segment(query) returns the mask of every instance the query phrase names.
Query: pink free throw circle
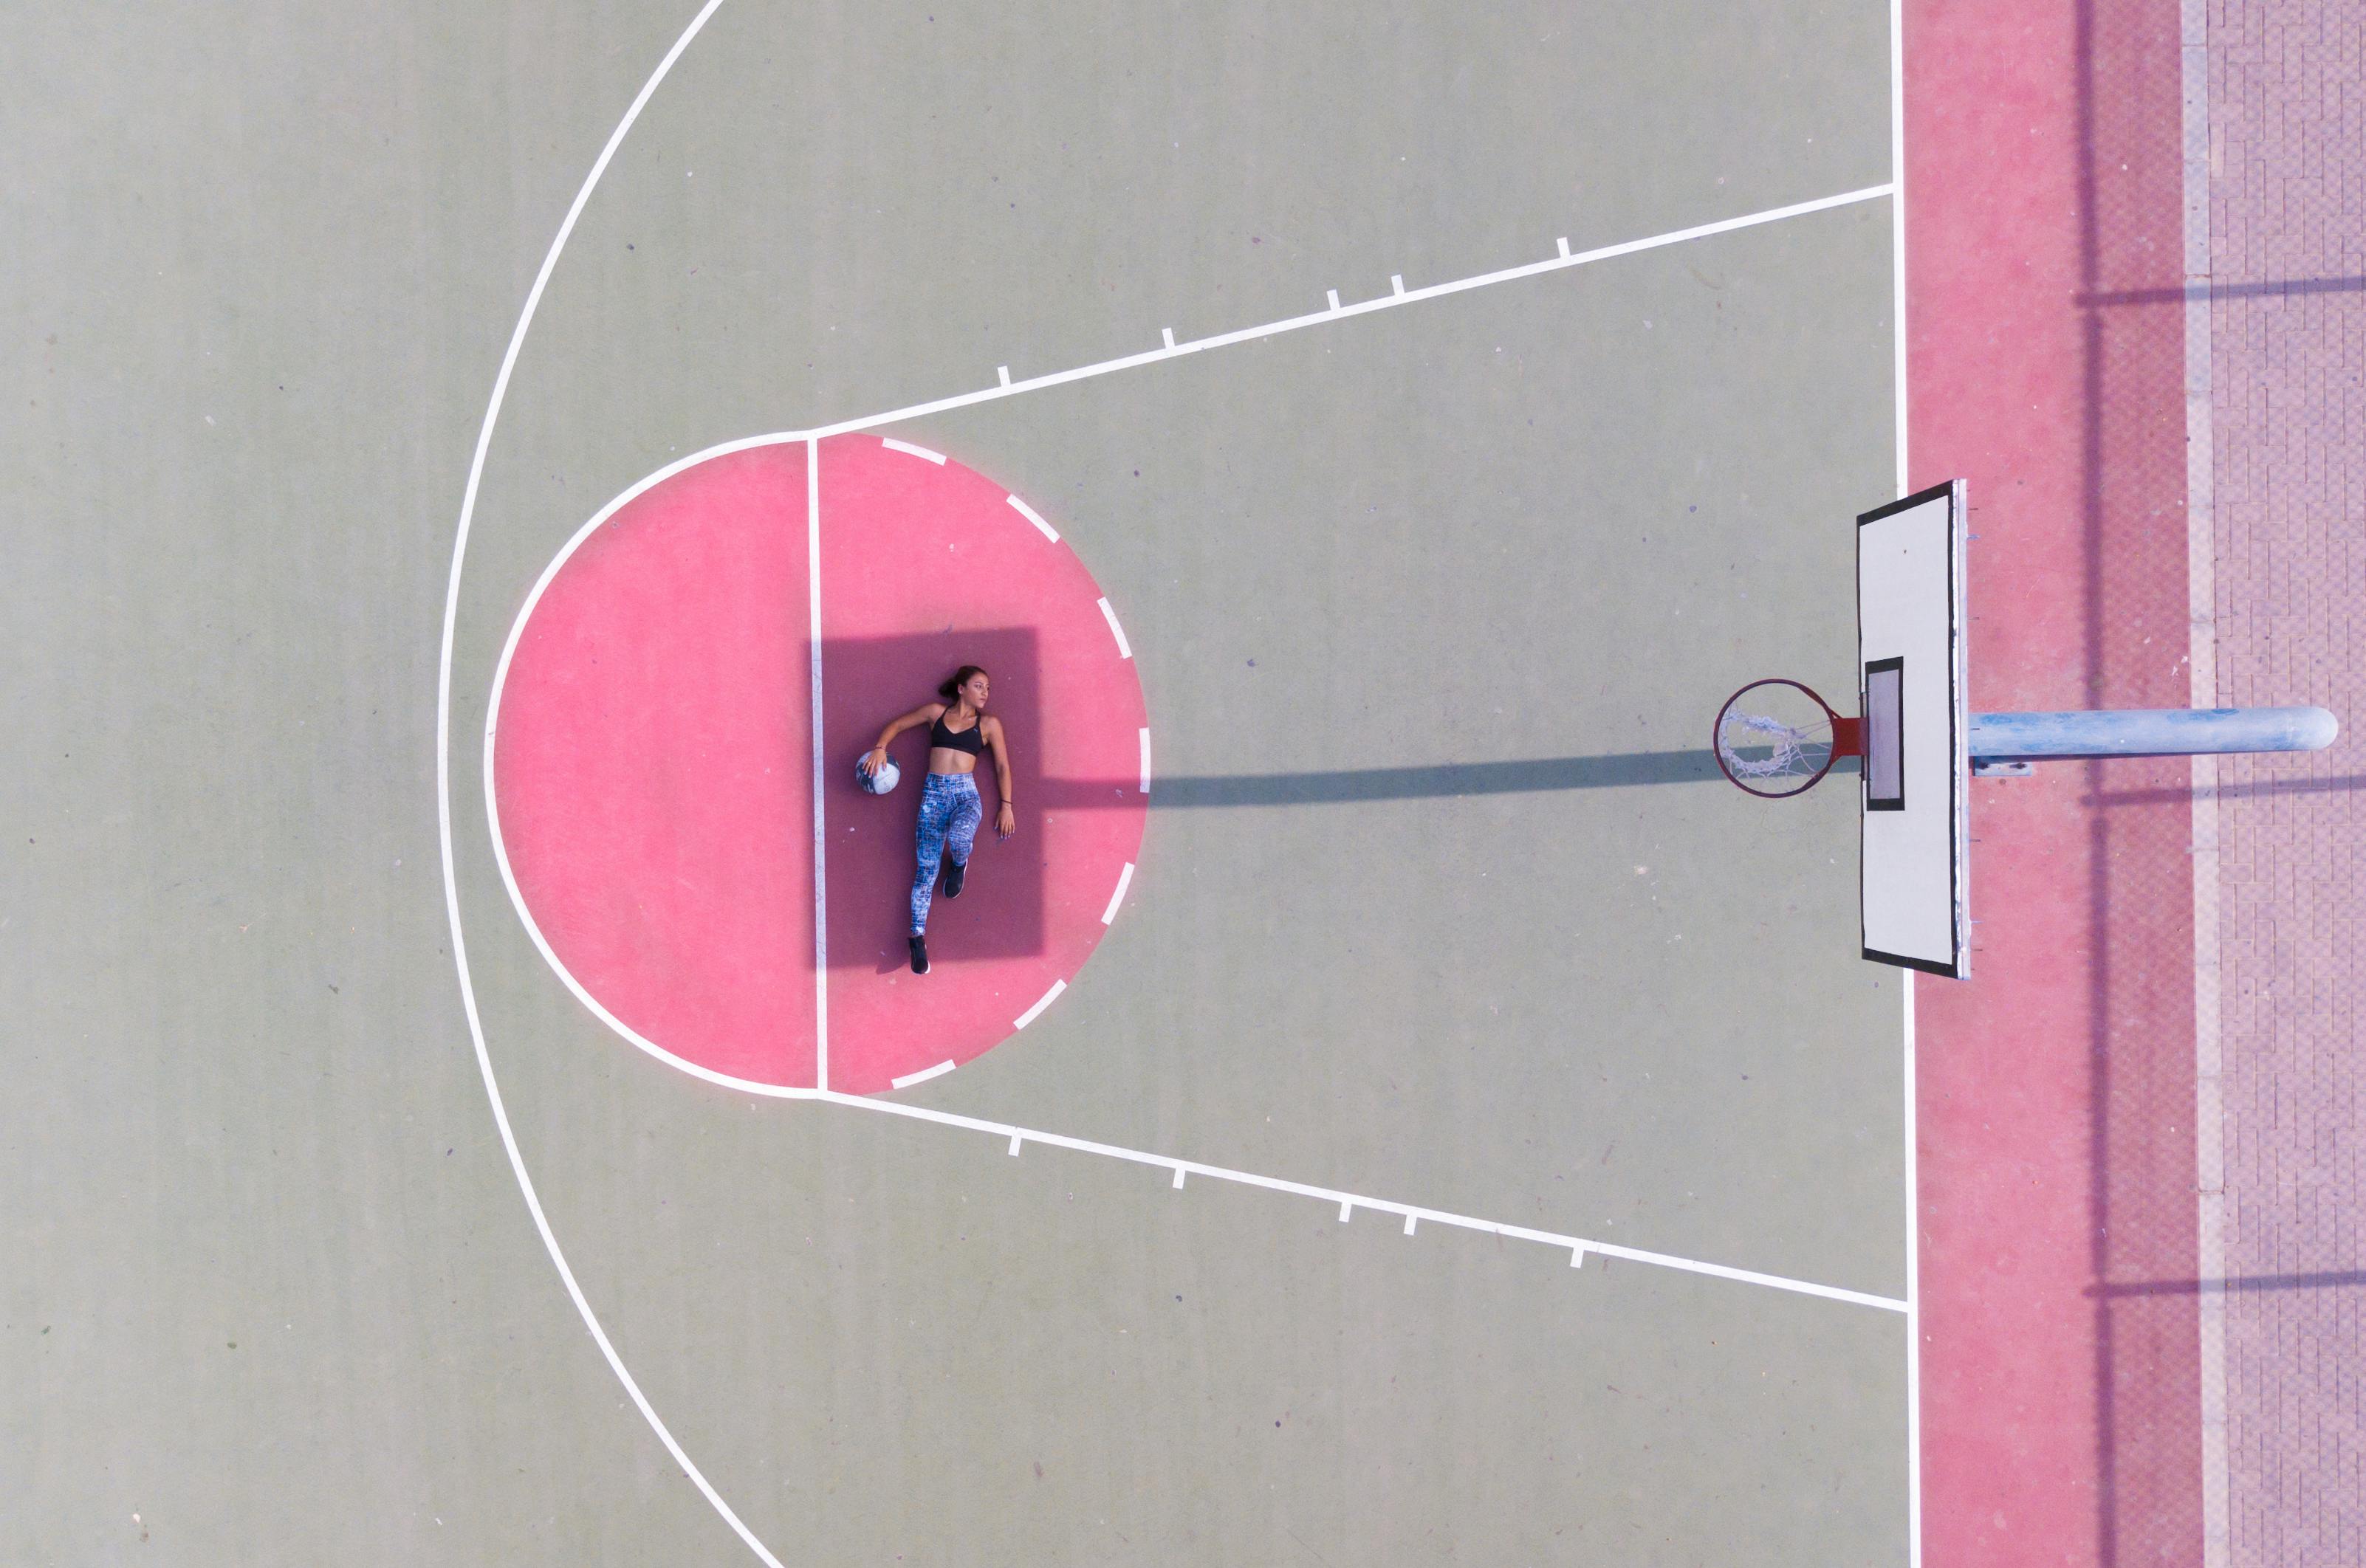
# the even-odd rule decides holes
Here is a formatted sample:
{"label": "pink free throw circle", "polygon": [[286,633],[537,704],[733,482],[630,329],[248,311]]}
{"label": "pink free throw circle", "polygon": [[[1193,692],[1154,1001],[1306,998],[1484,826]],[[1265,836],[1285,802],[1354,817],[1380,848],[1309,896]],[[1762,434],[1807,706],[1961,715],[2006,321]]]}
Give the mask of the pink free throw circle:
{"label": "pink free throw circle", "polygon": [[[697,463],[636,495],[569,546],[525,611],[495,699],[494,830],[527,919],[562,974],[625,1035],[691,1070],[748,1085],[875,1092],[975,1057],[1010,1036],[1079,971],[1121,905],[1145,826],[1148,748],[1144,700],[1117,614],[1051,521],[961,464],[869,436],[823,441],[811,497],[804,442],[753,447]],[[853,765],[888,719],[924,701],[960,663],[985,666],[1012,748],[1018,834],[998,843],[991,756],[976,772],[986,812],[961,898],[937,896],[929,921],[931,973],[911,975],[905,947],[925,733],[907,733],[894,746],[903,781],[884,798],[859,790]],[[822,694],[818,767],[812,703]]]}

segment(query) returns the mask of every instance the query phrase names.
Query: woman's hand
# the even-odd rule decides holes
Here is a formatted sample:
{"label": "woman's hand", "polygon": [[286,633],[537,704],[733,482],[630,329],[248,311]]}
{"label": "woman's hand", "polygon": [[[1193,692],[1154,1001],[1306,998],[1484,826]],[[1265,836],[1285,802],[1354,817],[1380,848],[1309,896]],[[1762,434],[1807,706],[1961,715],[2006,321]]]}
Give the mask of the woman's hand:
{"label": "woman's hand", "polygon": [[875,776],[888,762],[887,748],[883,745],[874,748],[862,758],[862,770],[867,776]]}
{"label": "woman's hand", "polygon": [[997,814],[997,837],[1002,840],[1007,840],[1015,834],[1017,825],[1015,809],[1011,803],[1006,801],[1000,804]]}

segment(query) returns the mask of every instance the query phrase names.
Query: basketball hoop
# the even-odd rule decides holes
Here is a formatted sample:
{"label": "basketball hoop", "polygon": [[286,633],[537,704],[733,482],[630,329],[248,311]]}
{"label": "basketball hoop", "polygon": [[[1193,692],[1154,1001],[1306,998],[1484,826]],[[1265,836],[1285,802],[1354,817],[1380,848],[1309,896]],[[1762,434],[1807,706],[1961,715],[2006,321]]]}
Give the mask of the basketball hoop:
{"label": "basketball hoop", "polygon": [[1761,798],[1784,798],[1803,793],[1821,780],[1841,757],[1860,756],[1861,721],[1840,716],[1813,690],[1798,681],[1776,678],[1752,682],[1733,694],[1718,712],[1712,744],[1721,770],[1733,784]]}

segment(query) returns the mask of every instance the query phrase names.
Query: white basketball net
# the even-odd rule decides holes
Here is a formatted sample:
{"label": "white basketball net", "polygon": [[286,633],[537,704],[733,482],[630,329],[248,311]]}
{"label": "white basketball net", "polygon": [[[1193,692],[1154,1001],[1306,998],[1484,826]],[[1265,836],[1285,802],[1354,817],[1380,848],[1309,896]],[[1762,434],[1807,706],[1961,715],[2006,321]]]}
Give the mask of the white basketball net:
{"label": "white basketball net", "polygon": [[1818,771],[1831,749],[1828,722],[1820,722],[1811,729],[1793,727],[1772,717],[1736,711],[1728,711],[1720,724],[1718,744],[1724,763],[1736,777],[1756,778],[1802,777]]}

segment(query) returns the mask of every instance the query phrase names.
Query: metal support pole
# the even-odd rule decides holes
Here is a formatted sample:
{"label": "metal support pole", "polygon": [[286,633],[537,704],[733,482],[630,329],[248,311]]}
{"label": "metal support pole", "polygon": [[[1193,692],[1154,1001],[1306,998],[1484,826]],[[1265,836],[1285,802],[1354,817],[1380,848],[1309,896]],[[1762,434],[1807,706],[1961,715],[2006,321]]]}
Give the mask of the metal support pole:
{"label": "metal support pole", "polygon": [[2276,708],[1985,713],[1970,717],[1967,752],[1977,764],[1995,765],[2028,761],[2322,750],[2332,744],[2339,730],[2336,715],[2318,706]]}

